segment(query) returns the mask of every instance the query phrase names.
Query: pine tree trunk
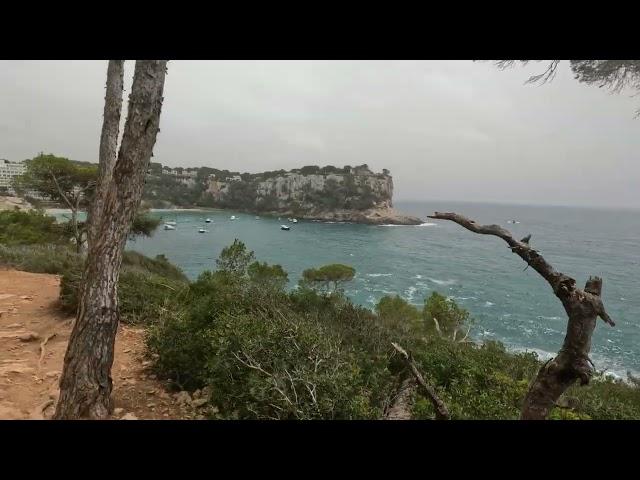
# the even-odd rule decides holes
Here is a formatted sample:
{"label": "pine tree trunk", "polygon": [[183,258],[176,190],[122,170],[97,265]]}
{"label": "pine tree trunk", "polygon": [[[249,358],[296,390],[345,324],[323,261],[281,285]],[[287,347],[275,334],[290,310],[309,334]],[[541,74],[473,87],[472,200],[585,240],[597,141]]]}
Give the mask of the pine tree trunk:
{"label": "pine tree trunk", "polygon": [[[84,271],[82,292],[77,316],[67,349],[60,385],[60,395],[54,419],[106,418],[112,410],[111,394],[112,388],[111,371],[116,333],[119,321],[117,287],[122,256],[130,226],[141,200],[145,176],[158,131],[167,61],[158,60],[140,61],[136,63],[126,122],[118,158],[113,166],[110,178],[100,179],[100,210],[93,209],[94,217],[90,245]],[[107,175],[108,168],[101,164],[100,175]]]}
{"label": "pine tree trunk", "polygon": [[87,244],[91,245],[95,236],[96,226],[99,224],[104,202],[103,197],[105,191],[110,184],[117,157],[117,144],[121,117],[124,71],[124,60],[110,60],[108,65],[103,123],[100,142],[99,155],[99,170],[94,199],[88,211],[87,224]]}

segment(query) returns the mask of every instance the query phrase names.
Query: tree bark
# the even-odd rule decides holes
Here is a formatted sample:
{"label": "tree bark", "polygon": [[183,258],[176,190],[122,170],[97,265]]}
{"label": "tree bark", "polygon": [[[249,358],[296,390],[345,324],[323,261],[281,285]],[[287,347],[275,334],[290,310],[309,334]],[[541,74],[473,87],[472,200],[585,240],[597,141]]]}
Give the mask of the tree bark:
{"label": "tree bark", "polygon": [[98,180],[92,205],[88,212],[87,223],[87,241],[90,246],[95,236],[96,226],[99,224],[104,202],[103,196],[105,191],[110,184],[117,157],[117,146],[122,106],[124,70],[124,60],[110,60],[108,64],[103,122],[99,151],[99,165]]}
{"label": "tree bark", "polygon": [[[158,132],[167,62],[162,60],[137,60],[131,94],[129,98],[128,113],[118,158],[112,168],[107,165],[101,165],[100,194],[101,198],[99,206],[94,209],[93,233],[84,270],[82,294],[74,327],[68,344],[60,386],[60,395],[54,419],[106,418],[112,410],[111,396],[112,386],[111,371],[116,333],[119,321],[117,287],[123,252],[130,226],[141,199],[146,172]],[[105,116],[105,122],[113,122],[113,116]],[[111,157],[105,156],[100,159],[109,162]],[[117,102],[117,95],[112,100]]]}
{"label": "tree bark", "polygon": [[561,301],[568,316],[567,330],[563,345],[557,356],[543,365],[530,387],[523,403],[520,418],[524,420],[542,420],[547,418],[561,395],[578,379],[583,386],[588,383],[593,372],[591,367],[592,363],[588,356],[591,348],[591,340],[598,316],[611,326],[616,325],[606,312],[601,298],[602,280],[598,277],[592,277],[587,281],[584,290],[577,288],[575,279],[557,271],[535,250],[529,245],[530,235],[519,241],[513,238],[510,232],[498,225],[481,225],[459,214],[436,212],[428,218],[450,220],[475,233],[498,236],[508,244],[512,252],[518,255],[550,284],[556,297]]}

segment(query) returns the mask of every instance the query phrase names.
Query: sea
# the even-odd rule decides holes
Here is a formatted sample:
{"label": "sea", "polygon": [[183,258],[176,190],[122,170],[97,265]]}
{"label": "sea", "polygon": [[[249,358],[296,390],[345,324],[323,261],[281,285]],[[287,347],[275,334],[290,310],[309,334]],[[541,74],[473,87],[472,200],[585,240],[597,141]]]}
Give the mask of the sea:
{"label": "sea", "polygon": [[[513,351],[534,351],[543,359],[550,358],[561,346],[566,329],[567,317],[561,304],[545,281],[496,237],[475,234],[451,222],[426,218],[434,211],[455,211],[481,223],[500,224],[519,238],[532,234],[530,242],[555,269],[575,278],[581,287],[591,274],[603,277],[603,302],[617,325],[613,328],[599,320],[593,339],[591,358],[599,371],[623,378],[630,372],[637,375],[640,368],[640,210],[624,210],[425,201],[420,202],[396,202],[394,206],[401,212],[424,218],[424,224],[415,226],[368,225],[300,220],[294,224],[283,218],[260,216],[226,210],[157,210],[152,214],[176,223],[176,230],[159,229],[149,238],[138,238],[129,242],[127,248],[152,256],[163,254],[193,279],[206,270],[215,269],[215,261],[222,249],[238,238],[253,252],[258,260],[280,265],[289,273],[290,287],[294,289],[304,269],[331,263],[344,263],[356,268],[356,278],[345,286],[345,293],[356,303],[371,308],[385,295],[398,295],[420,308],[433,291],[447,296],[469,311],[473,320],[470,336],[477,341],[497,340]],[[280,224],[289,224],[290,231],[281,231]]]}

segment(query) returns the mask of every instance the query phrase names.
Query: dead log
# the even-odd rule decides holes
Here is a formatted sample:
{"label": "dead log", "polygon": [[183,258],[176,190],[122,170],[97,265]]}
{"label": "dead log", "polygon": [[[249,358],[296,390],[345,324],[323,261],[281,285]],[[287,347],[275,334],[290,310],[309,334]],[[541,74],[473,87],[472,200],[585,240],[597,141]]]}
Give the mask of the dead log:
{"label": "dead log", "polygon": [[428,384],[427,384],[412,358],[410,354],[397,344],[392,342],[392,346],[400,353],[416,380],[420,387],[420,391],[430,400],[436,412],[436,419],[441,420],[450,420],[450,415],[446,406],[437,395],[434,388]]}
{"label": "dead log", "polygon": [[428,218],[452,221],[475,233],[497,236],[505,241],[513,253],[519,256],[548,282],[556,296],[561,302],[568,316],[567,330],[563,345],[556,357],[543,365],[531,385],[523,403],[521,418],[527,420],[546,419],[562,394],[578,379],[582,385],[587,385],[593,373],[592,362],[589,358],[592,336],[598,316],[611,326],[616,325],[605,310],[601,297],[602,279],[598,277],[591,277],[586,283],[584,289],[577,288],[575,279],[554,269],[539,253],[529,245],[531,234],[519,241],[505,229],[498,225],[479,225],[474,221],[456,213],[446,213],[436,212]]}

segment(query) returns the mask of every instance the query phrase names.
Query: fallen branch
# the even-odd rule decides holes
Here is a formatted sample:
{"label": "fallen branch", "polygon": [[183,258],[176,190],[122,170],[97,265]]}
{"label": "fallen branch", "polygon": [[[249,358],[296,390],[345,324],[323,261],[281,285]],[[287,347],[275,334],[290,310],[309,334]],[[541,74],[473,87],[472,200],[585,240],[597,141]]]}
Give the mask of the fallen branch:
{"label": "fallen branch", "polygon": [[588,383],[593,373],[589,356],[592,336],[598,316],[607,324],[614,326],[614,322],[605,310],[601,297],[602,279],[598,277],[590,277],[583,289],[577,288],[575,279],[554,269],[539,253],[529,245],[531,234],[517,241],[510,232],[498,225],[481,225],[470,219],[456,213],[446,213],[436,212],[428,218],[450,220],[475,233],[497,236],[505,241],[513,253],[519,256],[548,282],[557,298],[561,301],[569,318],[564,343],[557,356],[543,365],[532,384],[525,398],[521,413],[521,419],[546,419],[559,397],[578,379],[583,386]]}
{"label": "fallen branch", "polygon": [[450,415],[446,406],[437,395],[434,388],[427,384],[412,358],[410,354],[397,344],[392,341],[392,345],[401,355],[414,376],[423,393],[431,402],[436,412],[436,419],[441,420],[450,420]]}
{"label": "fallen branch", "polygon": [[39,372],[41,368],[41,364],[44,358],[45,352],[45,346],[49,340],[55,337],[57,333],[53,333],[45,337],[45,338],[40,344],[40,355],[38,363],[38,370]]}
{"label": "fallen branch", "polygon": [[417,385],[416,381],[414,377],[407,377],[402,381],[394,398],[392,403],[387,410],[384,416],[384,420],[411,420],[411,399],[416,389]]}

